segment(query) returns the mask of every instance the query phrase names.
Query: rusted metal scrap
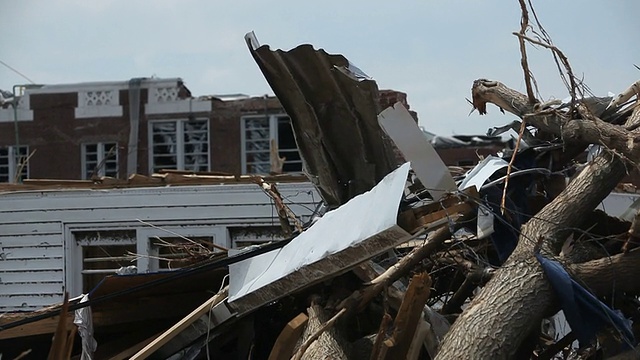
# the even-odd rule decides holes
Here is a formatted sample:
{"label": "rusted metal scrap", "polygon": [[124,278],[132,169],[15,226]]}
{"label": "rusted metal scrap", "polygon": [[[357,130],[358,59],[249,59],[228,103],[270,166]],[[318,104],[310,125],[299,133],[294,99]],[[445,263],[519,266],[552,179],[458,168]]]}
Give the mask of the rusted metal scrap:
{"label": "rusted metal scrap", "polygon": [[352,65],[344,56],[329,54],[322,49],[316,50],[310,45],[301,45],[289,51],[273,50],[267,45],[260,46],[252,32],[245,36],[250,52],[274,92],[290,117],[299,150],[305,164],[305,170],[318,187],[325,202],[332,207],[343,204],[349,199],[372,188],[398,165],[392,146],[378,124],[377,119],[379,111],[377,84]]}

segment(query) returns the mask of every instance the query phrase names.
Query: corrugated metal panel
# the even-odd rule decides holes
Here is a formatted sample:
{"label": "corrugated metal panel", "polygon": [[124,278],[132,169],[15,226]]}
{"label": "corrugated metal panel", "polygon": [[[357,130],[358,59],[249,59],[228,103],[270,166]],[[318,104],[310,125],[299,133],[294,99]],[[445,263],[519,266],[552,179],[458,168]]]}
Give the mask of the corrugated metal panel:
{"label": "corrugated metal panel", "polygon": [[246,36],[250,51],[272,89],[291,118],[297,144],[305,163],[305,170],[316,178],[323,198],[330,205],[341,205],[352,197],[370,189],[398,166],[391,143],[378,124],[377,116],[380,111],[378,100],[378,89],[375,81],[369,79],[343,56],[330,54],[321,49],[316,51],[311,45],[301,45],[289,51],[272,50],[266,45],[260,47],[252,33]]}

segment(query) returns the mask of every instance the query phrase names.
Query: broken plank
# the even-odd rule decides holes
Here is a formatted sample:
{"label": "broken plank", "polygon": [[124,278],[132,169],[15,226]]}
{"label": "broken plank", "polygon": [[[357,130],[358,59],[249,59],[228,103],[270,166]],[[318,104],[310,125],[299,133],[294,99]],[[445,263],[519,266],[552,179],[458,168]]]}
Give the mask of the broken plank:
{"label": "broken plank", "polygon": [[48,360],[62,360],[66,354],[67,344],[67,340],[68,336],[67,333],[68,326],[67,328],[68,307],[69,303],[68,302],[69,297],[67,292],[65,292],[64,299],[62,305],[60,316],[54,335],[52,343],[48,357]]}
{"label": "broken plank", "polygon": [[469,203],[458,203],[439,211],[425,215],[421,217],[416,220],[418,226],[424,226],[432,223],[438,220],[455,215],[459,213],[466,213],[471,211],[472,207]]}
{"label": "broken plank", "polygon": [[391,337],[384,342],[384,346],[388,348],[385,359],[389,360],[406,358],[418,324],[422,317],[422,312],[430,293],[431,279],[428,274],[425,272],[413,276],[394,322],[395,329]]}
{"label": "broken plank", "polygon": [[287,360],[291,358],[297,342],[302,334],[308,321],[308,315],[301,313],[290,321],[286,325],[276,340],[269,356],[268,360]]}
{"label": "broken plank", "polygon": [[[54,333],[60,320],[60,316],[54,316],[52,317],[29,323],[23,325],[0,331],[0,340],[23,337],[28,336]],[[66,323],[66,327],[69,328],[73,325],[73,318],[68,317],[64,320]],[[35,316],[31,313],[26,313],[26,316],[17,319],[16,321],[33,316]]]}
{"label": "broken plank", "polygon": [[131,357],[131,360],[141,359],[145,359],[185,329],[195,321],[209,311],[216,305],[226,299],[228,292],[228,285],[220,292],[216,294],[174,325],[137,353]]}

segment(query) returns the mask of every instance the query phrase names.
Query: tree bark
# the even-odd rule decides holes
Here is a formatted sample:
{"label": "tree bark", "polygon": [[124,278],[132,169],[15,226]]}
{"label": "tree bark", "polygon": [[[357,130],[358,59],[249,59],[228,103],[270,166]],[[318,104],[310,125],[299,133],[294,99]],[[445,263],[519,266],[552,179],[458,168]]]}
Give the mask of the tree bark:
{"label": "tree bark", "polygon": [[[534,255],[537,244],[541,245],[541,252],[546,256],[557,254],[570,229],[574,227],[606,197],[626,173],[625,163],[610,152],[605,152],[584,168],[559,196],[542,209],[538,214],[522,227],[518,245],[510,257],[456,321],[445,338],[442,347],[436,359],[512,359],[526,337],[536,328],[555,300],[555,296]],[[498,82],[479,80],[474,83],[474,104],[482,113],[487,102],[491,102],[523,118],[550,125],[543,129],[561,136],[561,127],[532,115],[533,106],[529,105],[525,96],[505,87],[505,91],[494,91],[489,99],[483,97],[476,87]],[[632,116],[630,122],[640,116]]]}
{"label": "tree bark", "polygon": [[320,335],[307,348],[299,349],[294,356],[295,359],[305,359],[309,360],[318,359],[326,359],[347,360],[348,358],[344,348],[346,343],[338,334],[332,326],[335,321],[335,318],[330,324],[326,324],[332,319],[328,319],[322,307],[316,304],[312,304],[308,309],[308,322],[302,337],[302,344],[319,333]]}
{"label": "tree bark", "polygon": [[586,262],[578,264],[574,264],[568,267],[569,272],[576,278],[587,285],[589,290],[600,296],[609,295],[613,291],[620,292],[620,291],[633,294],[640,294],[640,283],[637,279],[640,272],[640,249],[636,249],[629,252]]}

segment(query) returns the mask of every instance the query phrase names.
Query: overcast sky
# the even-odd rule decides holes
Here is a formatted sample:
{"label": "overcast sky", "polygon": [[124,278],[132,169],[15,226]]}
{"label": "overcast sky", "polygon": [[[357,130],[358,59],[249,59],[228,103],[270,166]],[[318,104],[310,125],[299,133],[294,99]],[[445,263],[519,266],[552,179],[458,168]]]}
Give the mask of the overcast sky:
{"label": "overcast sky", "polygon": [[[377,81],[379,88],[390,88],[407,92],[410,106],[418,112],[421,126],[441,135],[484,133],[488,127],[501,125],[513,120],[513,116],[500,114],[496,108],[490,108],[488,116],[468,115],[471,109],[464,98],[469,98],[472,81],[477,78],[497,79],[520,91],[524,91],[517,39],[511,32],[519,30],[520,12],[518,1],[428,1],[228,1],[184,0],[180,1],[86,0],[2,0],[0,7],[1,40],[0,59],[37,83],[50,84],[96,81],[124,81],[134,77],[181,77],[194,95],[242,93],[253,95],[273,94],[250,55],[243,40],[244,33],[254,30],[261,44],[268,44],[273,48],[288,49],[304,43],[343,55]],[[580,1],[538,1],[535,8],[542,23],[555,42],[569,58],[576,74],[581,76],[596,95],[618,92],[640,78],[640,72],[633,65],[640,65],[640,0]],[[547,50],[529,47],[530,63],[544,99],[566,97],[567,93],[557,75],[557,70]],[[0,89],[11,90],[13,85],[26,83],[25,79],[0,64]]]}

